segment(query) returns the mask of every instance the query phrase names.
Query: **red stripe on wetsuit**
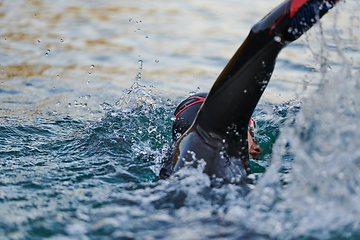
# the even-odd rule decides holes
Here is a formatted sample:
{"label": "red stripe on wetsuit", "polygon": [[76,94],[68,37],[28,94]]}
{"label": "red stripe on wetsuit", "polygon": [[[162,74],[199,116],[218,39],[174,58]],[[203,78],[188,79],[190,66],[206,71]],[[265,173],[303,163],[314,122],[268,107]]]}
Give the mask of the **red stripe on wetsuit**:
{"label": "red stripe on wetsuit", "polygon": [[[291,2],[290,11],[290,17],[294,17],[293,16],[297,11],[298,10],[304,5],[304,3],[308,1],[309,0],[294,0]],[[286,14],[287,9],[287,5],[288,5],[290,1],[288,1],[285,6],[283,15],[282,15],[276,23],[272,26],[270,30],[270,35],[272,32],[272,31],[278,24],[283,18]]]}

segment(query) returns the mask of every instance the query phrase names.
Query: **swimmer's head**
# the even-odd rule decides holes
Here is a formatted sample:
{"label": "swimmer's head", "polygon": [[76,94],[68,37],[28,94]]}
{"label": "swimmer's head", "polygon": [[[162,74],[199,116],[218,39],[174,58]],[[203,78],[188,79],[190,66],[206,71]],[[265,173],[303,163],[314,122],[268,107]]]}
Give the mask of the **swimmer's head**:
{"label": "swimmer's head", "polygon": [[205,99],[207,95],[207,93],[199,93],[197,94],[192,96],[181,102],[176,109],[174,115],[175,115],[175,119],[173,123],[173,140],[176,141],[180,138],[191,125],[196,117],[197,113]]}
{"label": "swimmer's head", "polygon": [[[192,124],[202,104],[205,100],[207,93],[198,93],[188,98],[180,103],[176,109],[174,115],[175,115],[175,119],[173,123],[173,140],[176,141],[181,137]],[[254,142],[257,134],[256,124],[253,118],[250,118],[248,130]]]}

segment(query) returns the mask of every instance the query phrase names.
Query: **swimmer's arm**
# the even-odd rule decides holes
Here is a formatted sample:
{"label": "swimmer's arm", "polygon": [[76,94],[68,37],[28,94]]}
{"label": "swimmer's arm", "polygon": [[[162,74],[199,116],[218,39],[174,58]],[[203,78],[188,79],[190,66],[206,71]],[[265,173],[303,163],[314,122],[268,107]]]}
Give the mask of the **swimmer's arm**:
{"label": "swimmer's arm", "polygon": [[[321,18],[338,0],[290,0],[284,2],[267,15],[252,28],[247,38],[237,51],[219,76],[214,84],[197,116],[195,123],[200,125],[207,132],[222,135],[228,130],[228,127],[236,123],[238,129],[242,135],[246,135],[247,124],[259,100],[269,81],[274,68],[277,55],[284,46],[298,38]],[[306,20],[301,20],[306,12],[307,16]]]}

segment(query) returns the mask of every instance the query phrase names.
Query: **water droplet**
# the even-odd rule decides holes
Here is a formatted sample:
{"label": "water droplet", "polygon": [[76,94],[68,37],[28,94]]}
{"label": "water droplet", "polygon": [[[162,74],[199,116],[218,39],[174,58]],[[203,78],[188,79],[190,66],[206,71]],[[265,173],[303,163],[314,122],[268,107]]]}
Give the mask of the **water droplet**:
{"label": "water droplet", "polygon": [[90,99],[91,97],[90,93],[89,95],[85,95],[84,98],[86,99]]}
{"label": "water droplet", "polygon": [[95,65],[92,64],[90,67],[92,69],[94,69]]}
{"label": "water droplet", "polygon": [[37,42],[40,43],[41,43],[41,39],[38,39]]}
{"label": "water droplet", "polygon": [[149,37],[147,36],[144,38],[149,39]]}
{"label": "water droplet", "polygon": [[137,62],[141,65],[139,67],[138,74],[137,74],[135,79],[137,84],[140,82],[141,78],[142,71],[143,65],[143,60],[140,60]]}
{"label": "water droplet", "polygon": [[172,121],[175,121],[176,117],[174,116],[170,118]]}
{"label": "water droplet", "polygon": [[58,100],[56,103],[56,106],[60,106],[61,104],[60,100],[59,102]]}
{"label": "water droplet", "polygon": [[50,49],[47,49],[46,54],[45,52],[45,56],[48,56],[50,52]]}
{"label": "water droplet", "polygon": [[87,80],[87,84],[90,84],[90,80]]}
{"label": "water droplet", "polygon": [[129,22],[133,21],[132,20],[132,18],[129,18]]}
{"label": "water droplet", "polygon": [[247,93],[247,90],[245,88],[244,93]]}
{"label": "water droplet", "polygon": [[59,79],[59,74],[57,76]]}
{"label": "water droplet", "polygon": [[7,40],[7,37],[3,38],[6,40]]}
{"label": "water droplet", "polygon": [[159,60],[157,59],[155,59],[155,63],[159,63]]}
{"label": "water droplet", "polygon": [[60,42],[63,43],[65,41],[62,39],[60,39]]}
{"label": "water droplet", "polygon": [[88,74],[92,74],[91,70],[90,72],[89,70]]}
{"label": "water droplet", "polygon": [[71,107],[71,103],[68,103],[68,107],[70,108]]}
{"label": "water droplet", "polygon": [[35,17],[38,15],[34,14],[34,18]]}
{"label": "water droplet", "polygon": [[157,130],[157,127],[155,126],[151,126],[149,127],[148,128],[148,132],[149,134]]}
{"label": "water droplet", "polygon": [[140,28],[138,28],[137,31],[140,31]]}
{"label": "water droplet", "polygon": [[169,99],[167,99],[167,105],[171,105],[172,103],[173,102]]}
{"label": "water droplet", "polygon": [[281,37],[280,36],[276,36],[275,35],[274,40],[279,43],[280,41],[281,43]]}

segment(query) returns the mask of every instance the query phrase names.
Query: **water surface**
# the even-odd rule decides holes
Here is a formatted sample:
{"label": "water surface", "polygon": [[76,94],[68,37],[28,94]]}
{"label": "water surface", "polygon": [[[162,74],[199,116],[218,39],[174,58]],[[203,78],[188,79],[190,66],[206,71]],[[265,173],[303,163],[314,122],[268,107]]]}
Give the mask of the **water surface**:
{"label": "water surface", "polygon": [[[177,103],[195,91],[207,91],[254,24],[281,1],[140,1],[38,1],[2,0],[0,6],[0,140],[0,239],[357,239],[359,235],[359,145],[359,65],[360,22],[358,17],[359,3],[353,0],[341,3],[306,35],[286,48],[279,56],[274,74],[254,115],[259,127],[259,144],[265,150],[260,161],[251,161],[254,176],[217,188],[212,188],[209,178],[198,169],[184,169],[166,181],[157,179],[165,153],[171,145],[171,118]],[[139,59],[142,63],[141,79],[139,73]]]}

